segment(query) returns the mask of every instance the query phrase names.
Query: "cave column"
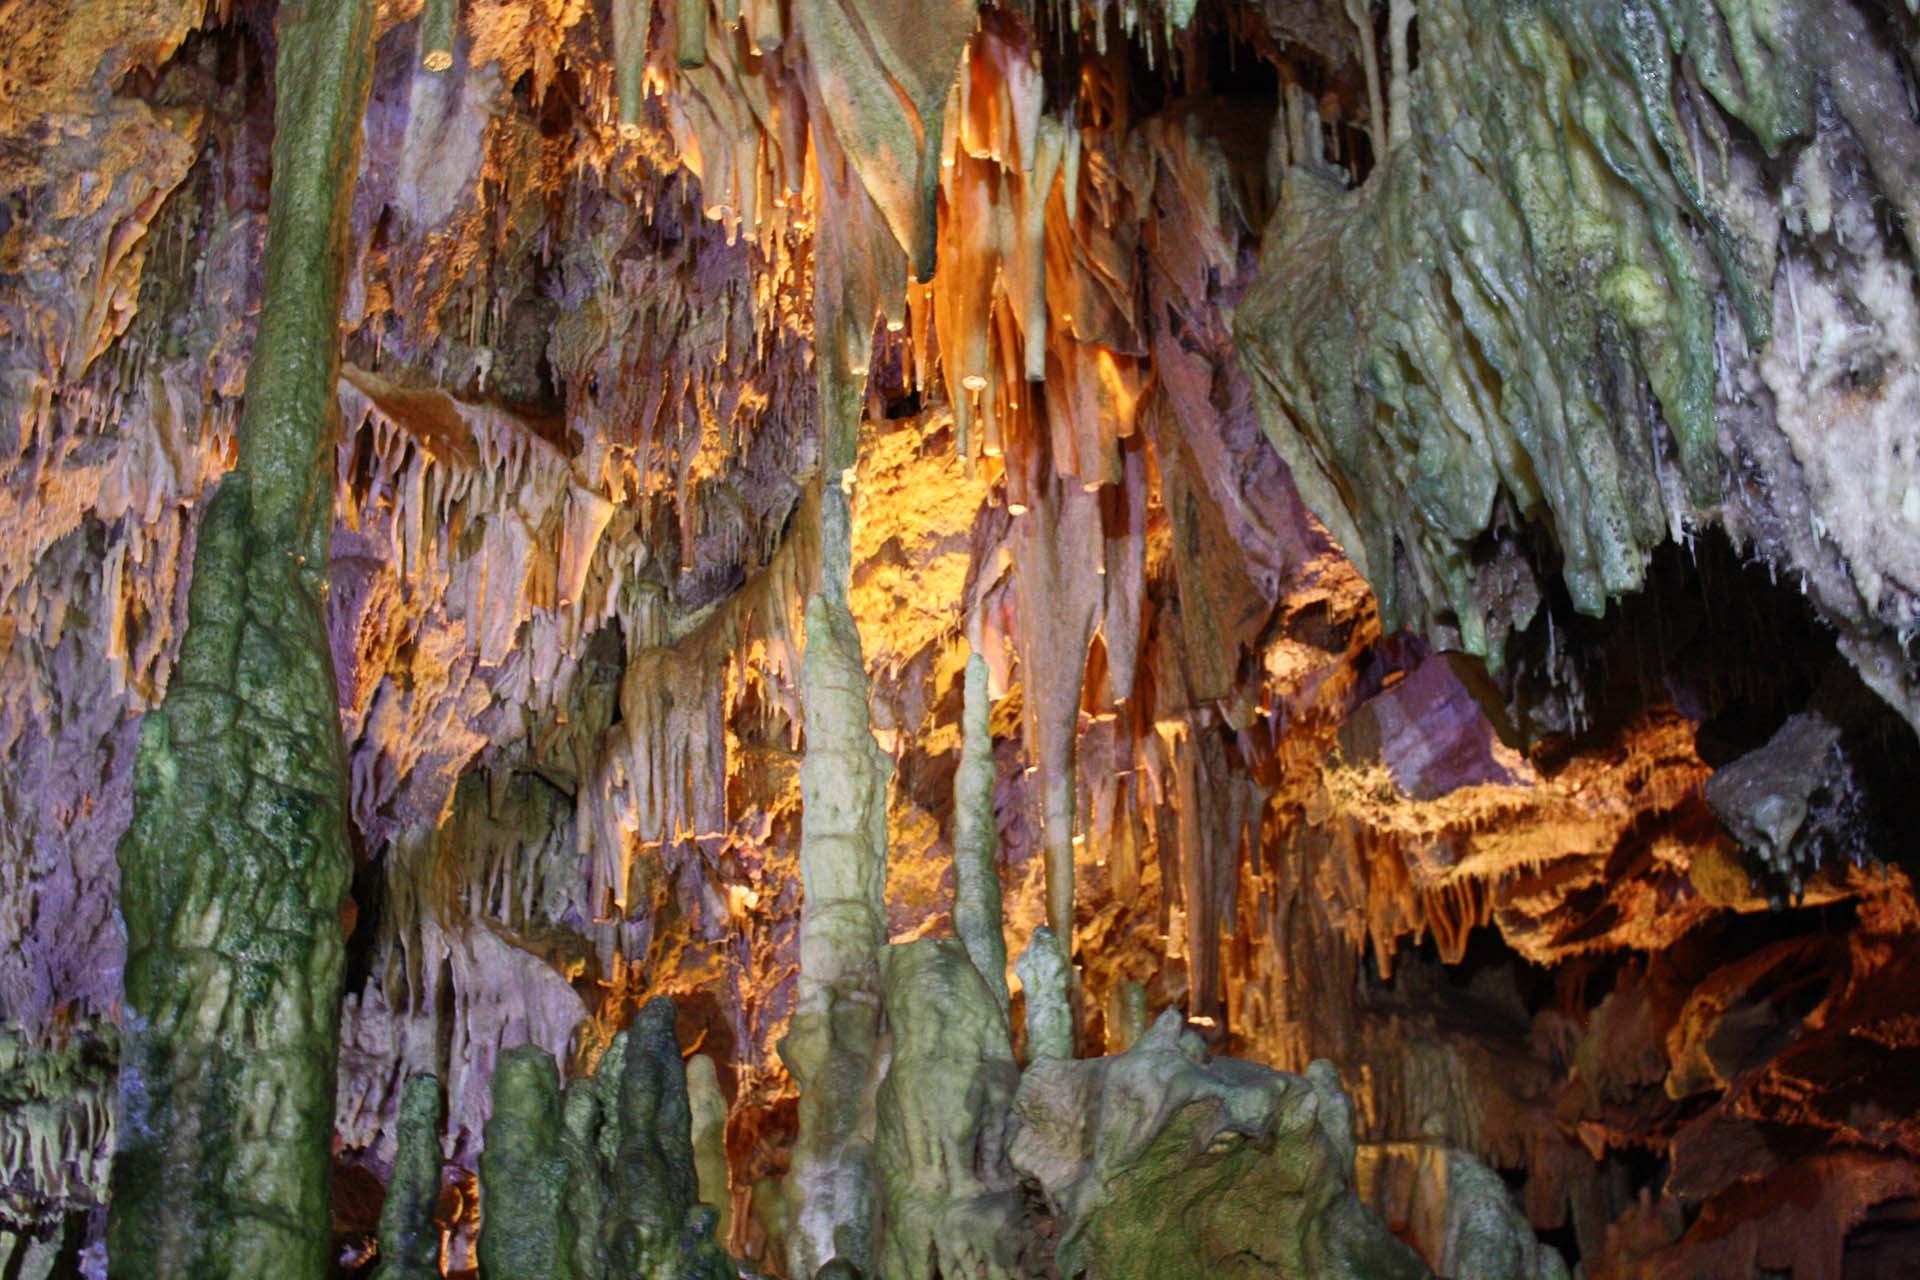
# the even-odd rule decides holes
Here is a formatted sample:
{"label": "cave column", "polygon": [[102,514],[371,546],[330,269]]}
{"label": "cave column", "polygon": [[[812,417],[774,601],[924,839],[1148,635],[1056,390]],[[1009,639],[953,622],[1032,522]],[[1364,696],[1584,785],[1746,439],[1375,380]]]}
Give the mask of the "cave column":
{"label": "cave column", "polygon": [[337,422],[338,320],[352,193],[373,56],[372,0],[309,0],[281,5],[264,298],[238,429],[240,461],[208,504],[196,546],[186,632],[164,704],[143,722],[135,770],[134,819],[120,847],[120,909],[127,935],[122,1079],[109,1215],[111,1275],[142,1280],[325,1276],[330,1260],[329,1176],[343,954],[340,914],[350,880],[344,753],[323,606]]}

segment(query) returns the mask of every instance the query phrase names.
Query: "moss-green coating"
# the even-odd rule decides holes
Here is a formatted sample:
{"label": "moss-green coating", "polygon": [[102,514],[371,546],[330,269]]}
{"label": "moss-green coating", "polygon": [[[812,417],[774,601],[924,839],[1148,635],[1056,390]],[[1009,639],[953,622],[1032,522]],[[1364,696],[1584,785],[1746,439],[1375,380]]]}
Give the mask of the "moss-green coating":
{"label": "moss-green coating", "polygon": [[373,5],[367,0],[315,0],[282,6],[264,298],[239,427],[240,460],[207,507],[196,550],[186,630],[165,704],[144,722],[135,769],[134,819],[120,847],[122,916],[127,934],[125,1043],[109,1225],[111,1269],[115,1277],[321,1277],[329,1264],[329,1172],[343,950],[339,914],[349,884],[344,759],[321,595],[331,517],[338,313],[351,193],[372,59]]}
{"label": "moss-green coating", "polygon": [[420,49],[423,66],[429,71],[444,72],[452,67],[456,21],[456,0],[426,0],[422,21]]}
{"label": "moss-green coating", "polygon": [[1288,1280],[1422,1280],[1430,1272],[1356,1197],[1351,1189],[1353,1148],[1323,1085],[1240,1060],[1207,1059],[1198,1038],[1184,1031],[1179,1013],[1168,1011],[1126,1054],[1098,1059],[1041,1062],[1027,1069],[1015,1101],[1010,1150],[1014,1166],[1043,1189],[1060,1233],[1054,1264],[1058,1274],[1114,1280],[1211,1280],[1234,1277]]}
{"label": "moss-green coating", "polygon": [[731,1280],[733,1267],[713,1239],[716,1212],[700,1203],[691,1137],[691,1114],[684,1066],[675,1032],[675,1006],[669,998],[659,996],[643,1008],[628,1037],[620,1073],[617,1158],[607,1171],[608,1277],[640,1277],[646,1280]]}
{"label": "moss-green coating", "polygon": [[882,1183],[884,1228],[879,1273],[891,1280],[921,1280],[962,1276],[993,1280],[1012,1278],[1031,1232],[1020,1230],[1021,1200],[1003,1147],[1004,1116],[1018,1081],[1005,1012],[956,939],[922,939],[886,949],[882,993],[892,1038],[889,1070],[877,1096],[876,1146]]}
{"label": "moss-green coating", "polygon": [[708,0],[677,0],[675,14],[677,63],[684,68],[695,68],[705,65],[707,57]]}
{"label": "moss-green coating", "polygon": [[633,1027],[617,1036],[591,1076],[575,1081],[562,1095],[551,1055],[532,1045],[504,1053],[496,1070],[480,1171],[481,1204],[480,1263],[483,1280],[731,1280],[736,1270],[713,1235],[718,1213],[699,1201],[686,1076],[674,1028],[676,1013],[672,999],[660,996],[643,1008]]}
{"label": "moss-green coating", "polygon": [[644,81],[648,24],[650,8],[646,0],[611,0],[611,34],[618,116],[622,134],[637,137],[640,131],[641,107],[644,97]]}
{"label": "moss-green coating", "polygon": [[569,1193],[573,1167],[565,1140],[558,1076],[552,1056],[537,1046],[523,1045],[504,1052],[496,1064],[491,1087],[491,1115],[486,1125],[479,1174],[481,1217],[478,1250],[481,1273],[488,1280],[588,1280],[589,1274],[576,1268],[576,1243],[581,1233],[575,1213],[580,1201]]}
{"label": "moss-green coating", "polygon": [[380,1212],[380,1262],[374,1280],[434,1280],[441,1275],[439,1230],[434,1215],[442,1184],[442,1153],[443,1092],[437,1077],[424,1074],[409,1078],[403,1091],[396,1128],[396,1154]]}
{"label": "moss-green coating", "polygon": [[1070,970],[1058,939],[1049,925],[1037,926],[1015,964],[1023,988],[1026,1030],[1026,1057],[1029,1064],[1045,1059],[1069,1059],[1073,1057],[1073,1038]]}
{"label": "moss-green coating", "polygon": [[1520,523],[1544,526],[1574,607],[1590,615],[1641,583],[1649,552],[1680,524],[1718,502],[1723,486],[1713,407],[1715,304],[1724,298],[1755,344],[1767,340],[1773,247],[1747,238],[1724,209],[1715,141],[1724,125],[1705,96],[1680,87],[1685,71],[1770,150],[1811,131],[1812,72],[1795,27],[1795,7],[1733,0],[1436,0],[1422,5],[1410,132],[1357,192],[1308,167],[1294,167],[1263,249],[1262,276],[1237,313],[1236,335],[1263,397],[1265,427],[1310,502],[1373,583],[1390,628],[1408,621],[1499,669],[1508,632],[1530,622],[1540,594],[1499,567]]}

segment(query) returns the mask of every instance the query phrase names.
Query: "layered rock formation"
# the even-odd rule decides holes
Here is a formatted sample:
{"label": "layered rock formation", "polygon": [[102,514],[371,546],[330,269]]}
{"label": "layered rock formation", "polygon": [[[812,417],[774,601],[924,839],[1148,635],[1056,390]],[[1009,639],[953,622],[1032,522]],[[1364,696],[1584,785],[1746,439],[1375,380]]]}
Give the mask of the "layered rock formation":
{"label": "layered rock formation", "polygon": [[[1906,1275],[1920,1247],[1913,847],[1915,516],[1915,13],[1903,4],[1463,0],[881,5],[844,0],[436,0],[368,5],[370,53],[322,61],[299,33],[349,4],[20,4],[0,14],[0,599],[0,1272],[105,1271],[110,1190],[116,1275],[236,1254],[217,1204],[301,1188],[267,1274],[633,1275],[784,1274],[1556,1276]],[[308,370],[299,463],[265,460],[278,319],[311,297],[272,281],[302,148],[344,160],[355,119],[360,154],[337,244]],[[231,1141],[301,1129],[229,1176],[180,1079],[176,1043],[298,1092],[337,1050],[333,1123],[233,1088]],[[317,799],[305,814],[253,816],[258,840],[219,818],[272,782]],[[178,770],[197,703],[253,745]],[[324,68],[369,83],[364,112],[306,106]],[[237,989],[181,963],[262,937]]]}

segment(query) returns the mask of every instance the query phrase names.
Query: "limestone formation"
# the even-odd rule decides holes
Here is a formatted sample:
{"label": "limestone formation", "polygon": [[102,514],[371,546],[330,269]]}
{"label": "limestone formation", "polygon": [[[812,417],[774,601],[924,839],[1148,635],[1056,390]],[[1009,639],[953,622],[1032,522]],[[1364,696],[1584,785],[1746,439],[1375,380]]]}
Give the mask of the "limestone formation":
{"label": "limestone formation", "polygon": [[798,1274],[811,1274],[837,1258],[864,1270],[872,1267],[878,1201],[874,1167],[874,1099],[882,1053],[879,954],[886,941],[884,906],[887,848],[885,793],[891,766],[872,738],[859,633],[845,601],[846,502],[836,486],[823,503],[823,589],[808,600],[802,694],[806,709],[807,747],[800,780],[806,825],[799,858],[804,894],[799,944],[800,986],[793,1020],[781,1047],[781,1057],[801,1089],[799,1129],[786,1188],[796,1209],[787,1265]]}
{"label": "limestone formation", "polygon": [[331,1131],[343,962],[339,914],[350,881],[345,766],[333,665],[322,609],[331,523],[339,318],[363,109],[371,76],[373,6],[360,0],[315,0],[283,9],[263,307],[246,378],[237,469],[219,485],[198,531],[186,628],[165,703],[142,723],[132,823],[120,846],[120,914],[127,932],[126,1007],[111,1214],[111,1267],[115,1276],[320,1276],[327,1270]]}
{"label": "limestone formation", "polygon": [[1288,1274],[1903,1276],[1920,1245],[1920,913],[1912,881],[1920,574],[1920,305],[1911,243],[1920,207],[1920,8],[1881,0],[1057,0],[979,5],[960,0],[411,0],[397,4],[16,0],[0,9],[0,1274],[952,1275]]}
{"label": "limestone formation", "polygon": [[1185,1030],[1177,1012],[1167,1010],[1141,1040],[1117,1058],[1036,1063],[1020,1081],[1009,1148],[1015,1168],[1041,1185],[1060,1229],[1054,1264],[1062,1275],[1110,1277],[1260,1276],[1413,1279],[1432,1274],[1353,1196],[1351,1139],[1328,1127],[1322,1092],[1307,1081],[1247,1062],[1208,1059],[1198,1038]]}
{"label": "limestone formation", "polygon": [[686,1077],[674,1029],[675,1005],[662,996],[648,1003],[603,1055],[595,1073],[560,1089],[552,1057],[534,1045],[508,1050],[494,1076],[494,1113],[487,1126],[487,1148],[480,1161],[481,1217],[479,1256],[482,1274],[507,1278],[545,1276],[598,1280],[637,1276],[693,1280],[727,1280],[735,1271],[713,1234],[718,1211],[700,1202]]}
{"label": "limestone formation", "polygon": [[1000,1280],[1031,1274],[1032,1227],[1003,1144],[1008,1110],[1019,1078],[1004,1013],[960,944],[953,939],[925,939],[888,948],[884,962],[884,997],[891,1042],[888,1070],[877,1094],[876,1149],[883,1199],[880,1275],[908,1280],[964,1275]]}
{"label": "limestone formation", "polygon": [[442,1186],[443,1162],[441,1135],[444,1119],[444,1095],[439,1081],[429,1074],[410,1078],[403,1092],[396,1129],[396,1153],[380,1212],[379,1265],[375,1280],[427,1280],[440,1274],[440,1234],[435,1215]]}

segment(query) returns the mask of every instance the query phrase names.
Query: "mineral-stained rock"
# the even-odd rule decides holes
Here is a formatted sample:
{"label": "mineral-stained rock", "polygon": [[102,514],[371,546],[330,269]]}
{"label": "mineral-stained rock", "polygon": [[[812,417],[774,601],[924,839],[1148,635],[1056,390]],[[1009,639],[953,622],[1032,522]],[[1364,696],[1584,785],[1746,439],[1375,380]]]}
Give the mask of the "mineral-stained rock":
{"label": "mineral-stained rock", "polygon": [[409,1079],[403,1092],[397,1125],[395,1158],[380,1216],[380,1264],[374,1280],[429,1280],[441,1274],[440,1234],[434,1216],[442,1185],[443,1161],[441,1139],[444,1116],[444,1096],[439,1080],[423,1073]]}
{"label": "mineral-stained rock", "polygon": [[[379,6],[337,316],[313,350],[343,350],[326,555],[306,551],[335,677],[256,681],[340,716],[348,779],[331,900],[299,925],[345,955],[333,1205],[304,1224],[348,1270],[367,1270],[379,1197],[418,1225],[441,1142],[443,1267],[470,1273],[487,1192],[474,1181],[493,1084],[503,1153],[541,1132],[566,1236],[532,1270],[586,1278],[666,1242],[669,1269],[707,1266],[706,1217],[614,1194],[679,1159],[620,1117],[674,1110],[669,1057],[616,1034],[666,993],[689,1040],[694,1170],[748,1269],[806,1277],[980,1267],[1045,1273],[1067,1219],[1004,1165],[1005,1008],[1042,1077],[1116,1072],[1064,1057],[1135,1047],[1167,1008],[1217,1051],[1302,1074],[1271,1110],[1311,1104],[1333,1168],[1440,1272],[1534,1266],[1514,1205],[1590,1276],[1906,1273],[1920,1160],[1920,934],[1904,823],[1918,712],[1920,302],[1911,267],[1920,10],[1884,0],[1093,0],[987,5],[869,0],[402,0]],[[98,1276],[122,1027],[137,1085],[151,921],[112,919],[142,714],[191,711],[210,587],[253,456],[236,432],[258,319],[289,297],[265,280],[276,74],[299,64],[263,1],[14,0],[0,7],[0,1245],[0,1270]],[[1227,1143],[1113,1182],[1169,1241],[1276,1225],[1222,1219],[1213,1176],[1286,1206]],[[1063,1261],[1125,1272],[1138,1224],[1101,1199]],[[1837,652],[1890,708],[1874,717],[1817,692]],[[1006,1002],[1006,958],[1046,923],[1062,948]],[[423,1072],[445,1082],[445,1133],[426,1133],[402,1086]],[[222,790],[183,780],[173,831]],[[1089,1101],[1059,1131],[1128,1128]],[[249,599],[276,591],[275,552],[254,557]]]}
{"label": "mineral-stained rock", "polygon": [[796,1206],[788,1266],[806,1276],[838,1257],[864,1269],[871,1265],[877,1200],[873,1162],[873,1102],[881,1050],[878,951],[885,942],[886,788],[890,765],[871,735],[859,633],[845,602],[846,502],[836,487],[824,503],[823,589],[809,600],[802,686],[807,718],[807,750],[800,774],[806,824],[801,853],[804,899],[800,944],[800,998],[780,1054],[801,1088],[799,1134],[786,1186]]}
{"label": "mineral-stained rock", "polygon": [[716,1209],[715,1238],[723,1242],[729,1239],[731,1232],[732,1202],[725,1148],[727,1102],[719,1084],[713,1059],[705,1054],[695,1054],[686,1061],[687,1088],[691,1119],[691,1139],[700,1202]]}
{"label": "mineral-stained rock", "polygon": [[1063,1060],[1073,1058],[1073,1017],[1070,1002],[1071,972],[1059,940],[1048,925],[1037,926],[1015,965],[1022,984],[1026,1015],[1026,1056],[1029,1064],[1045,1059]]}
{"label": "mineral-stained rock", "polygon": [[[1920,617],[1910,533],[1882,537],[1909,490],[1905,482],[1842,490],[1834,476],[1864,474],[1875,449],[1908,450],[1916,389],[1895,352],[1913,331],[1911,271],[1865,211],[1882,198],[1903,209],[1912,189],[1909,112],[1867,123],[1862,108],[1902,56],[1873,34],[1854,3],[1749,8],[1680,0],[1633,6],[1440,0],[1418,10],[1419,67],[1407,78],[1411,116],[1363,185],[1348,191],[1311,157],[1294,156],[1265,244],[1261,277],[1236,315],[1237,334],[1263,397],[1266,428],[1311,504],[1376,588],[1389,628],[1406,619],[1500,674],[1552,647],[1552,627],[1529,628],[1559,579],[1575,612],[1593,615],[1644,584],[1650,553],[1703,521],[1722,520],[1783,572],[1799,575],[1869,682],[1914,723],[1911,683],[1883,647]],[[1555,555],[1540,556],[1531,529],[1549,530]],[[1516,711],[1539,714],[1538,702],[1515,691]],[[1836,114],[1815,85],[1835,85]],[[1884,316],[1861,326],[1840,316]]]}
{"label": "mineral-stained rock", "polygon": [[494,1113],[488,1124],[480,1171],[481,1206],[480,1265],[485,1277],[614,1280],[637,1276],[679,1280],[729,1280],[735,1270],[713,1235],[718,1212],[699,1201],[685,1072],[674,1031],[675,1005],[662,996],[646,1004],[635,1023],[603,1055],[596,1074],[572,1082],[562,1097],[552,1057],[536,1046],[520,1046],[504,1054],[494,1076]]}
{"label": "mineral-stained rock", "polygon": [[888,1073],[878,1092],[876,1148],[883,1196],[881,1275],[902,1280],[930,1280],[941,1275],[1000,1280],[1027,1274],[1020,1261],[1033,1247],[1032,1229],[1005,1150],[1006,1113],[1018,1081],[1005,1014],[959,943],[954,939],[925,939],[888,948],[883,965],[885,1005],[891,1039]]}
{"label": "mineral-stained rock", "polygon": [[536,1046],[523,1045],[504,1052],[495,1069],[492,1086],[493,1113],[486,1125],[486,1148],[479,1167],[481,1194],[480,1267],[490,1280],[585,1279],[576,1264],[576,1247],[582,1238],[578,1218],[582,1207],[568,1196],[570,1166],[561,1111],[559,1079],[552,1057]]}
{"label": "mineral-stained rock", "polygon": [[1414,1244],[1441,1275],[1480,1280],[1566,1280],[1568,1271],[1556,1250],[1541,1244],[1497,1173],[1466,1152],[1423,1144],[1388,1144],[1361,1148],[1358,1172],[1364,1199],[1381,1210],[1398,1235]]}
{"label": "mineral-stained rock", "polygon": [[1001,891],[996,864],[996,823],[993,792],[994,770],[986,664],[978,653],[969,656],[964,673],[962,741],[954,788],[954,927],[971,960],[1004,1010],[1009,1001],[1006,976],[1007,962]]}
{"label": "mineral-stained rock", "polygon": [[111,1217],[113,1274],[131,1277],[322,1276],[329,1262],[329,1168],[344,952],[339,916],[350,876],[345,757],[322,601],[331,512],[339,317],[361,126],[371,75],[374,6],[361,0],[314,0],[282,10],[264,306],[246,383],[238,469],[220,484],[199,531],[186,632],[166,702],[143,723],[136,767],[134,820],[121,844],[121,911],[128,937],[125,1034]]}
{"label": "mineral-stained rock", "polygon": [[1208,1058],[1201,1042],[1171,1009],[1126,1054],[1106,1059],[1038,1062],[1024,1075],[1015,1101],[1010,1153],[1016,1168],[1043,1188],[1060,1230],[1055,1264],[1062,1275],[1112,1280],[1153,1277],[1265,1276],[1387,1280],[1431,1274],[1353,1195],[1350,1122],[1335,1120],[1343,1134],[1328,1129],[1323,1093],[1309,1082],[1249,1062]]}

